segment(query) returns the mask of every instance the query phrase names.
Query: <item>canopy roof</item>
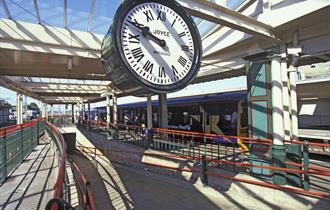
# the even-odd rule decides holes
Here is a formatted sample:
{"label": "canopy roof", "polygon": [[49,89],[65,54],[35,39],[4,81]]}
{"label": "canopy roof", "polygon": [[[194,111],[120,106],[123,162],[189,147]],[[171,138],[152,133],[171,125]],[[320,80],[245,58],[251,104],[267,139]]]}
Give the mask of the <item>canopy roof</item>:
{"label": "canopy roof", "polygon": [[[0,0],[0,85],[32,97],[47,103],[74,103],[86,100],[98,100],[107,93],[112,92],[123,95],[122,90],[114,90],[101,67],[100,56],[100,46],[104,35],[110,26],[114,14],[121,0],[49,0],[45,1],[31,0]],[[303,28],[301,35],[304,39],[308,55],[305,59],[300,59],[301,65],[318,62],[324,62],[330,60],[330,48],[324,45],[315,43],[325,43],[329,39],[329,27],[326,27],[329,22],[329,2],[316,0],[296,2],[291,4],[285,4],[283,0],[274,0],[267,11],[255,0],[213,0],[209,1],[189,0],[177,0],[193,17],[202,37],[203,51],[202,67],[193,83],[197,83],[243,75],[245,74],[245,62],[241,57],[261,52],[265,50],[279,51],[280,44],[292,42],[291,34],[295,30]],[[325,25],[317,30],[312,28],[316,23]],[[281,17],[277,14],[288,14]],[[269,19],[272,15],[277,18]],[[299,10],[299,14],[292,12]]]}

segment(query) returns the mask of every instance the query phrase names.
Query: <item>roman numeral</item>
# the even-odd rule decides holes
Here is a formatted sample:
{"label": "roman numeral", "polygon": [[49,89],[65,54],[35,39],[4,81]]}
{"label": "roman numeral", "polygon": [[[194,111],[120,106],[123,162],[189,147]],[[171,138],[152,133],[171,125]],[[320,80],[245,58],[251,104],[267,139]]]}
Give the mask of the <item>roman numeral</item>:
{"label": "roman numeral", "polygon": [[137,62],[141,62],[140,61],[144,56],[144,55],[141,48],[140,47],[132,50],[131,51],[131,52],[134,58],[137,59]]}
{"label": "roman numeral", "polygon": [[154,18],[151,11],[149,10],[142,12],[146,15],[147,21],[148,22],[154,20]]}
{"label": "roman numeral", "polygon": [[181,45],[181,50],[184,51],[189,52],[190,51],[188,46],[186,45]]}
{"label": "roman numeral", "polygon": [[139,40],[140,35],[139,34],[135,35],[134,35],[130,33],[129,34],[129,43],[135,43],[139,44],[140,42],[140,38]]}
{"label": "roman numeral", "polygon": [[163,67],[159,67],[159,76],[160,78],[165,77],[165,68]]}
{"label": "roman numeral", "polygon": [[183,32],[177,35],[180,37],[180,38],[186,35],[186,32]]}
{"label": "roman numeral", "polygon": [[144,25],[139,23],[135,18],[133,21],[127,21],[130,23],[139,27],[143,27]]}
{"label": "roman numeral", "polygon": [[147,72],[152,73],[153,67],[155,65],[148,60],[143,67],[143,69]]}
{"label": "roman numeral", "polygon": [[172,70],[174,75],[177,76],[178,72],[176,68],[172,65]]}
{"label": "roman numeral", "polygon": [[159,20],[159,19],[164,22],[166,22],[166,12],[160,11],[161,10],[157,10],[157,14],[158,14],[157,20]]}
{"label": "roman numeral", "polygon": [[187,61],[186,59],[181,56],[180,56],[178,60],[179,63],[184,67],[186,65]]}

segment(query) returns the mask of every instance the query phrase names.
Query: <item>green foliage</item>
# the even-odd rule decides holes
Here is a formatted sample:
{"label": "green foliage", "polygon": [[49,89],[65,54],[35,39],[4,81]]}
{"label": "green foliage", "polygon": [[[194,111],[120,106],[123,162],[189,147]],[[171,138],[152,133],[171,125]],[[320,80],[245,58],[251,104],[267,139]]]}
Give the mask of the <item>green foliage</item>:
{"label": "green foliage", "polygon": [[34,110],[38,112],[36,113],[40,113],[40,110],[37,104],[33,102],[31,103],[27,106],[28,110]]}

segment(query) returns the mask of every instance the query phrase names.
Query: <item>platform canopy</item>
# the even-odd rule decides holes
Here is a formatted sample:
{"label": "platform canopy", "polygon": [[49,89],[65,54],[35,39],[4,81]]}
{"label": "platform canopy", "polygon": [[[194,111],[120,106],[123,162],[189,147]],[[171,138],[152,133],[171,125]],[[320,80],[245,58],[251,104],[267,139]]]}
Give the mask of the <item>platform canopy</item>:
{"label": "platform canopy", "polygon": [[[94,101],[100,100],[104,92],[115,92],[123,95],[121,90],[114,90],[102,68],[100,58],[100,49],[104,35],[111,25],[113,16],[121,0],[54,0],[48,1],[26,0],[0,0],[0,85],[32,97],[47,103],[75,103],[86,100]],[[177,0],[192,16],[199,30],[202,39],[203,51],[202,65],[198,74],[193,83],[197,83],[245,75],[245,63],[242,57],[269,50],[280,53],[280,46],[287,45],[292,45],[292,35],[294,31],[299,30],[301,39],[300,45],[304,46],[304,51],[297,65],[303,65],[319,62],[325,62],[330,60],[330,47],[323,44],[330,42],[329,16],[330,12],[330,2],[315,0],[306,1],[284,0],[269,0],[267,5],[255,0],[213,0],[209,1],[195,0]]]}

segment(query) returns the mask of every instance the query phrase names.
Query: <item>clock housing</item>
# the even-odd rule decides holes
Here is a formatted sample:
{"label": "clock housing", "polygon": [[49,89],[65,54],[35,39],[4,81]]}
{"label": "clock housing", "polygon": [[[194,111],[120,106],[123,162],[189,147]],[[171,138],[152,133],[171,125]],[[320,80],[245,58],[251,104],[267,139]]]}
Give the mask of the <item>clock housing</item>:
{"label": "clock housing", "polygon": [[114,21],[102,43],[102,64],[111,81],[120,89],[129,94],[137,96],[144,96],[152,94],[173,92],[181,89],[185,87],[193,80],[197,73],[200,66],[201,53],[201,43],[198,30],[193,20],[178,3],[172,0],[163,1],[161,0],[127,0],[120,5],[114,17]]}

